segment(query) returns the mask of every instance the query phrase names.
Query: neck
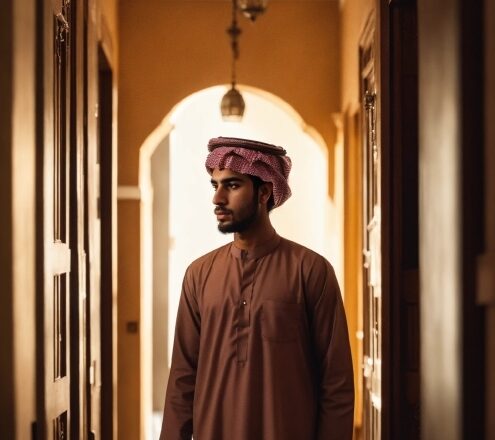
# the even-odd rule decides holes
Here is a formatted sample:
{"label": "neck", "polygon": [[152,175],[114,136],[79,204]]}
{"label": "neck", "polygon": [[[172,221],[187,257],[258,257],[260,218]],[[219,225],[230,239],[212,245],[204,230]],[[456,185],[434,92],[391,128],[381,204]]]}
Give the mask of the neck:
{"label": "neck", "polygon": [[260,217],[256,222],[252,224],[250,228],[243,232],[235,233],[234,238],[234,243],[237,248],[248,251],[252,250],[258,246],[263,244],[272,238],[275,233],[275,231],[270,221],[268,214],[267,214]]}

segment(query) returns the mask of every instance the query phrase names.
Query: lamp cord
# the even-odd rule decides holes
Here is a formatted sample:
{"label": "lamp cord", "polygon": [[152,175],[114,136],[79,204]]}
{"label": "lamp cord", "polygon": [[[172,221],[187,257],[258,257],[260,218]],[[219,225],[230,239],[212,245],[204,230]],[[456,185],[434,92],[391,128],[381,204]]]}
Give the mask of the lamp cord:
{"label": "lamp cord", "polygon": [[232,22],[231,26],[227,29],[227,33],[228,33],[231,39],[232,59],[232,77],[232,88],[234,88],[236,83],[236,62],[239,57],[239,46],[238,39],[242,31],[241,30],[238,25],[237,18],[237,0],[232,0]]}

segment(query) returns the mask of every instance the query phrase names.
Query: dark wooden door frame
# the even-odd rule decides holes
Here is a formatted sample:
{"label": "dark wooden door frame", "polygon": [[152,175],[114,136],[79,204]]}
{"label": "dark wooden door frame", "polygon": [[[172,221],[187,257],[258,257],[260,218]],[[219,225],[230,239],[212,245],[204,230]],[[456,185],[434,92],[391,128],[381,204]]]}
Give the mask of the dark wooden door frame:
{"label": "dark wooden door frame", "polygon": [[418,258],[418,192],[417,59],[416,0],[376,0],[374,13],[376,17],[375,40],[376,111],[377,115],[376,136],[381,152],[380,183],[381,213],[381,293],[382,297],[381,358],[381,439],[414,439],[419,437],[419,307]]}
{"label": "dark wooden door frame", "polygon": [[383,439],[419,439],[419,294],[418,189],[417,42],[416,0],[378,1],[380,54],[379,85],[380,94],[379,101],[381,120],[379,136],[382,148],[382,230],[383,348]]}
{"label": "dark wooden door frame", "polygon": [[114,237],[113,233],[115,218],[113,206],[115,197],[114,190],[114,170],[113,165],[115,156],[112,123],[114,113],[113,104],[113,71],[106,53],[101,44],[98,49],[99,99],[99,127],[98,131],[100,151],[100,211],[101,233],[101,289],[101,379],[102,383],[101,396],[101,437],[109,440],[115,437],[114,427],[116,421],[114,416],[117,403],[114,396],[115,372],[117,361],[116,356],[115,321],[116,323],[115,306],[114,255]]}

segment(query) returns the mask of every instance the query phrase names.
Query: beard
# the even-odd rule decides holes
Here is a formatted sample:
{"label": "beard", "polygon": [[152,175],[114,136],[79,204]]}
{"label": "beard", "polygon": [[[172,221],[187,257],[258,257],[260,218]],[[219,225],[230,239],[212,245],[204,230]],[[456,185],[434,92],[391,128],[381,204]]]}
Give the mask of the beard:
{"label": "beard", "polygon": [[253,224],[257,217],[259,209],[256,196],[256,198],[253,199],[251,204],[246,208],[246,212],[241,213],[240,218],[235,218],[234,214],[231,210],[222,209],[221,207],[217,207],[214,212],[224,212],[230,214],[232,218],[232,220],[228,222],[219,222],[218,226],[218,230],[224,234],[231,233],[241,233],[245,231]]}

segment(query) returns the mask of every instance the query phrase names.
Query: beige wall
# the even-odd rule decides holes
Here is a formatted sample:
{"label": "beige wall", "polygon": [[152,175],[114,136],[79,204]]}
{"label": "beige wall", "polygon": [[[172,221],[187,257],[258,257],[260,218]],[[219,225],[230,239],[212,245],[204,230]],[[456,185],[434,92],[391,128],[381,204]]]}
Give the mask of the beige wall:
{"label": "beige wall", "polygon": [[114,40],[114,44],[117,45],[118,20],[118,0],[101,0],[101,14],[105,21],[107,26],[108,26],[108,30],[110,34]]}
{"label": "beige wall", "polygon": [[98,34],[99,39],[102,43],[110,59],[110,62],[115,73],[118,69],[118,55],[119,51],[118,42],[119,44],[118,35],[118,6],[119,0],[102,0],[98,2],[99,11]]}
{"label": "beige wall", "polygon": [[[138,179],[138,151],[145,138],[160,122],[173,106],[191,93],[213,85],[228,83],[230,79],[230,50],[226,29],[229,25],[231,17],[230,3],[217,1],[170,1],[152,0],[145,2],[122,0],[120,6],[120,44],[121,58],[119,128],[120,150],[119,175],[121,184],[136,184]],[[238,83],[261,88],[279,96],[293,106],[308,124],[313,126],[322,134],[328,145],[334,145],[335,131],[330,114],[339,110],[339,26],[337,1],[274,1],[269,2],[269,10],[253,25],[243,17],[238,20],[243,31],[240,40],[240,59],[238,65]]]}
{"label": "beige wall", "polygon": [[[118,215],[119,219],[119,232],[118,236],[119,250],[119,272],[118,283],[119,287],[118,330],[118,438],[124,440],[136,440],[140,438],[140,426],[141,400],[139,383],[140,377],[140,351],[139,324],[135,334],[127,329],[127,323],[135,322],[139,323],[140,309],[140,282],[139,278],[140,256],[139,250],[140,204],[133,200],[119,201]],[[134,231],[129,233],[125,231]]]}

